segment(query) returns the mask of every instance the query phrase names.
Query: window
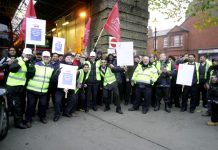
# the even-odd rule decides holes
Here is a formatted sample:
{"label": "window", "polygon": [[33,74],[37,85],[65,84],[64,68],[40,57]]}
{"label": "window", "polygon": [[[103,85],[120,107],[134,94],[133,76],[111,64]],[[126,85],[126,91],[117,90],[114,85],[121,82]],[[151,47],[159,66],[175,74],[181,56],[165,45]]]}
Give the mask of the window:
{"label": "window", "polygon": [[168,47],[168,37],[164,37],[164,48]]}
{"label": "window", "polygon": [[176,47],[180,46],[180,36],[176,35],[178,36],[174,36],[174,47]]}

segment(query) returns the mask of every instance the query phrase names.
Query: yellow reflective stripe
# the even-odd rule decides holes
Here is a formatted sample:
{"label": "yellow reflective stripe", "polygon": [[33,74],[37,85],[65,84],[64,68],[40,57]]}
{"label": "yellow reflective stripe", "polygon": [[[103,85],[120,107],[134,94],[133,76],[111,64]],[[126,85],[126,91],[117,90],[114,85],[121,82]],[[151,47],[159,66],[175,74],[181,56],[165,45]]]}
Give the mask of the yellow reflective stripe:
{"label": "yellow reflective stripe", "polygon": [[149,81],[147,80],[135,80],[135,82],[145,83],[150,84],[150,79]]}
{"label": "yellow reflective stripe", "polygon": [[26,79],[13,76],[9,75],[8,78],[10,78],[22,81],[26,81]]}

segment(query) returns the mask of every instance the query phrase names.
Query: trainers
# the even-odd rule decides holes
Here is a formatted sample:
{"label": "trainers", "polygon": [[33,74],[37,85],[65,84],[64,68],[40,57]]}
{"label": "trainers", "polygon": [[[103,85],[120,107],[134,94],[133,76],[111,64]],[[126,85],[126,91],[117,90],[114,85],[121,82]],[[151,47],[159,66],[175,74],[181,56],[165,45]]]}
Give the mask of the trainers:
{"label": "trainers", "polygon": [[40,122],[44,123],[42,124],[47,124],[47,119],[45,118],[40,118]]}
{"label": "trainers", "polygon": [[122,109],[117,109],[116,112],[120,114],[122,114],[124,113],[120,110]]}
{"label": "trainers", "polygon": [[26,125],[27,128],[31,128],[32,127],[32,123],[31,122],[27,122]]}
{"label": "trainers", "polygon": [[56,122],[59,120],[60,116],[54,116],[53,121]]}
{"label": "trainers", "polygon": [[15,128],[23,129],[27,129],[27,126],[25,124],[21,123],[20,123],[16,125],[15,124]]}
{"label": "trainers", "polygon": [[211,126],[218,126],[218,122],[214,122],[210,121],[206,123],[208,124],[206,125]]}

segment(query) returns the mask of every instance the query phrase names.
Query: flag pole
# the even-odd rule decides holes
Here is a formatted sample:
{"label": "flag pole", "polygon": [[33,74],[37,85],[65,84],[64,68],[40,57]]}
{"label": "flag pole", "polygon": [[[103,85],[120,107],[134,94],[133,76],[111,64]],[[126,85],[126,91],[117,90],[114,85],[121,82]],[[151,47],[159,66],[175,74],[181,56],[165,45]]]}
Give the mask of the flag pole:
{"label": "flag pole", "polygon": [[103,27],[100,33],[96,42],[92,51],[94,51],[101,36],[103,32],[104,28]]}

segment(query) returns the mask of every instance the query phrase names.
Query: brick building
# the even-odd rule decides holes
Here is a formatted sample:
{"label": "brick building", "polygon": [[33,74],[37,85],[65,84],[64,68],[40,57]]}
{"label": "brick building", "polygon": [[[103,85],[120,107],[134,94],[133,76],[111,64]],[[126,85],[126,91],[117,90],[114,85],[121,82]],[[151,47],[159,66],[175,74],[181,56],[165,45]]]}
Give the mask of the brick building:
{"label": "brick building", "polygon": [[[173,28],[169,30],[159,31],[157,31],[157,52],[159,53],[163,52],[167,54],[169,57],[169,55],[178,56],[184,55],[186,53],[194,53],[197,57],[197,58],[201,55],[207,55],[212,58],[214,57],[218,57],[218,26],[209,28],[202,31],[195,29],[193,25],[198,21],[198,17],[188,17],[180,26],[176,26]],[[154,49],[154,41],[155,39],[153,34],[152,36],[148,37],[147,48],[147,54],[151,54]]]}

